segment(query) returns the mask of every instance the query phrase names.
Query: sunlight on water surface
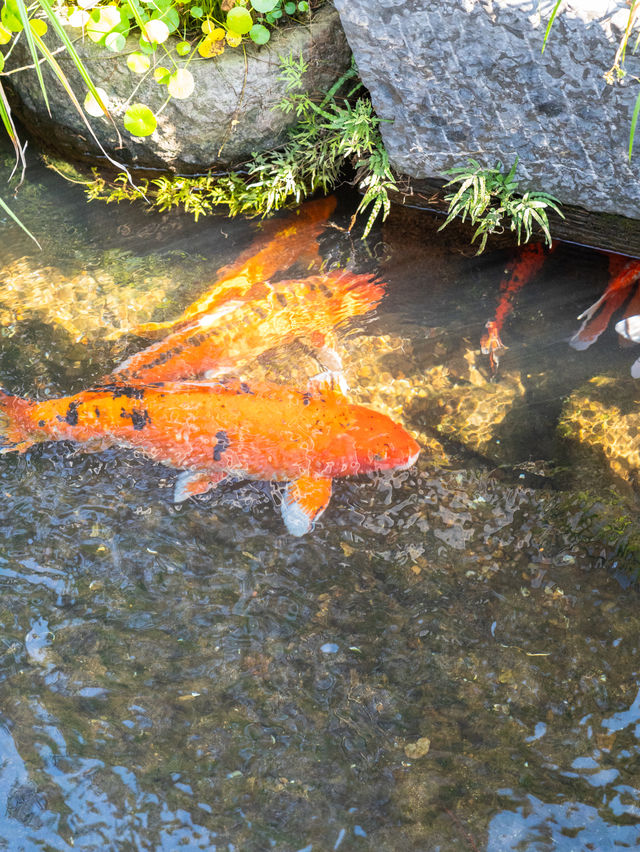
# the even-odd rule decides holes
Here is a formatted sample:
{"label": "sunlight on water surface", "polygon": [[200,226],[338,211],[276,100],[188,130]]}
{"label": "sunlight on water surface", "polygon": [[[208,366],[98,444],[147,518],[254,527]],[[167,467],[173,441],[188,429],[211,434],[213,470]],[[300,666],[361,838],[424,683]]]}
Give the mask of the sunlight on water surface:
{"label": "sunlight on water surface", "polygon": [[[636,482],[626,463],[640,391],[628,372],[637,352],[621,349],[611,327],[584,352],[568,347],[580,315],[607,287],[607,258],[560,245],[513,298],[500,332],[499,364],[493,375],[479,342],[501,299],[500,282],[513,252],[496,248],[479,258],[426,215],[398,209],[366,244],[344,231],[355,202],[346,196],[318,237],[324,269],[375,275],[387,288],[378,310],[342,325],[331,343],[342,362],[350,399],[385,413],[415,436],[422,449],[417,465],[404,470],[334,479],[332,500],[311,534],[288,536],[278,510],[283,486],[235,478],[211,492],[174,505],[175,472],[133,448],[111,447],[91,454],[67,440],[0,456],[0,589],[0,849],[26,849],[381,850],[574,850],[634,848],[640,843],[640,726],[636,588],[628,583],[638,541]],[[128,332],[144,323],[177,319],[256,238],[260,223],[146,214],[139,209],[86,205],[81,191],[34,164],[13,207],[33,231],[38,210],[48,225],[38,232],[42,253],[10,222],[2,222],[0,368],[6,391],[41,400],[81,392],[150,342]],[[280,381],[306,390],[308,378],[326,366],[303,336],[240,364],[246,382]],[[616,430],[610,444],[596,442],[604,430]]]}

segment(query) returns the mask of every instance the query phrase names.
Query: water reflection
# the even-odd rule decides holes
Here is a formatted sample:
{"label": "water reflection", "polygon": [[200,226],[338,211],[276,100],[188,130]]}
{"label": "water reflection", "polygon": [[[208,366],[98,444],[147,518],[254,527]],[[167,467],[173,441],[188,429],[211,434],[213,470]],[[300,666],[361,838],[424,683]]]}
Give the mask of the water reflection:
{"label": "water reflection", "polygon": [[[578,313],[603,293],[608,259],[560,245],[516,295],[500,333],[505,349],[494,380],[479,344],[485,321],[494,313],[508,253],[499,249],[477,259],[427,218],[397,211],[373,243],[362,244],[335,228],[323,230],[318,245],[327,264],[379,275],[388,287],[374,319],[356,318],[334,340],[353,399],[383,412],[417,436],[423,452],[415,469],[337,480],[331,502],[312,535],[299,540],[286,535],[274,511],[275,496],[261,483],[236,482],[174,506],[174,472],[126,448],[81,455],[71,442],[47,443],[1,459],[0,650],[0,835],[6,849],[159,849],[314,850],[604,849],[638,845],[638,679],[635,587],[623,589],[606,567],[633,565],[635,487],[624,471],[622,442],[599,454],[572,440],[579,430],[597,439],[599,425],[632,431],[636,390],[611,328],[586,352],[568,347]],[[16,394],[44,399],[80,392],[140,349],[140,340],[119,333],[141,323],[171,321],[200,295],[216,270],[232,263],[256,239],[256,223],[146,216],[133,208],[86,207],[77,189],[33,168],[29,193],[17,196],[16,212],[56,208],[39,255],[10,223],[3,223],[5,329],[0,344],[2,385]],[[252,380],[305,384],[316,360],[295,341],[251,362]],[[93,280],[64,297],[61,285],[87,273]],[[351,215],[349,198],[332,215],[340,227]],[[32,304],[24,300],[32,274],[39,290]],[[13,296],[5,282],[22,269]]]}

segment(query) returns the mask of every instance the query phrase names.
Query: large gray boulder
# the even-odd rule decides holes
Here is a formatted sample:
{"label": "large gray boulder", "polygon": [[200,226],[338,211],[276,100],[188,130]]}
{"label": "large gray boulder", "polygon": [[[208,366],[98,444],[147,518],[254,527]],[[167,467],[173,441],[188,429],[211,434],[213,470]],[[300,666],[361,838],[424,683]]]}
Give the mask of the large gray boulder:
{"label": "large gray boulder", "polygon": [[[286,93],[280,66],[280,56],[304,57],[310,67],[303,80],[306,91],[324,93],[350,66],[351,54],[336,11],[330,3],[320,9],[308,26],[298,25],[277,31],[265,47],[247,46],[247,63],[241,49],[228,49],[221,56],[211,59],[194,58],[188,66],[195,79],[195,92],[186,99],[172,98],[160,114],[156,131],[150,137],[134,138],[122,128],[122,112],[137,86],[134,101],[145,103],[155,112],[166,99],[167,89],[154,81],[151,73],[144,79],[127,69],[126,56],[139,48],[132,36],[121,53],[112,53],[88,40],[75,44],[95,84],[105,89],[125,146],[119,149],[115,127],[105,118],[88,118],[102,146],[118,160],[129,165],[195,173],[213,167],[230,168],[249,159],[252,153],[276,148],[286,140],[288,128],[297,120],[277,108]],[[34,70],[22,71],[9,77],[16,96],[14,107],[29,130],[48,146],[71,158],[95,160],[102,154],[50,67],[42,65],[52,116],[48,115]],[[56,56],[82,102],[86,88],[71,60],[63,53]],[[21,38],[12,54],[10,67],[15,68],[30,64],[25,40]],[[47,36],[50,46],[57,45],[56,36]]]}
{"label": "large gray boulder", "polygon": [[640,218],[640,126],[633,159],[629,164],[627,150],[632,112],[640,87],[631,77],[640,74],[640,60],[628,51],[625,66],[629,74],[622,82],[607,86],[603,74],[610,68],[630,10],[625,0],[564,0],[543,55],[540,48],[555,0],[351,0],[335,0],[362,78],[369,89],[379,117],[391,120],[380,127],[393,167],[415,178],[433,178],[473,157],[490,166],[498,159],[510,166],[518,155],[521,187],[549,191],[568,204]]}

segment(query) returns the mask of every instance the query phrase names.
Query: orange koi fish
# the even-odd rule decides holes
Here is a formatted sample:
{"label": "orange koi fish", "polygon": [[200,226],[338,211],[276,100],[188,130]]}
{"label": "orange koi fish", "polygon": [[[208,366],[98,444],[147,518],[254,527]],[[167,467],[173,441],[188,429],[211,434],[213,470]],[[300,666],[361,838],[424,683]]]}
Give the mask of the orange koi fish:
{"label": "orange koi fish", "polygon": [[543,243],[528,243],[521,248],[518,254],[509,261],[505,269],[500,285],[500,296],[494,319],[487,321],[480,343],[482,354],[489,355],[491,373],[495,376],[499,363],[499,351],[506,348],[499,337],[506,318],[513,310],[513,303],[516,293],[537,274],[543,265],[549,250],[553,250],[557,244],[552,244],[551,249],[547,249]]}
{"label": "orange koi fish", "polygon": [[113,446],[137,449],[153,460],[183,470],[175,485],[175,501],[208,491],[228,477],[288,482],[280,508],[288,531],[297,536],[307,533],[330,501],[333,478],[368,472],[409,467],[415,463],[420,447],[404,428],[376,410],[349,403],[341,394],[327,386],[307,391],[274,384],[251,385],[237,381],[214,383],[167,383],[151,387],[119,385],[104,386],[70,396],[38,402],[0,393],[0,415],[4,421],[5,452],[22,451],[41,441],[73,440],[90,452]]}
{"label": "orange koi fish", "polygon": [[485,325],[486,330],[481,337],[480,345],[482,354],[489,356],[490,369],[492,376],[496,374],[499,364],[499,352],[507,348],[502,342],[499,335],[498,324],[494,321],[487,321]]}
{"label": "orange koi fish", "polygon": [[640,260],[629,260],[622,263],[619,255],[610,255],[610,266],[611,278],[608,286],[601,298],[579,316],[577,320],[583,320],[581,327],[569,341],[570,346],[575,349],[581,351],[586,349],[593,344],[607,327],[613,313],[621,307],[628,298],[631,290],[640,277]]}
{"label": "orange koi fish", "polygon": [[323,275],[317,275],[301,280],[282,281],[274,285],[267,283],[254,284],[248,293],[250,301],[228,300],[208,313],[201,314],[174,326],[174,330],[164,339],[133,355],[119,366],[108,381],[144,383],[175,380],[220,374],[277,345],[288,343],[299,337],[308,337],[313,345],[319,349],[318,358],[333,369],[340,369],[339,356],[326,346],[327,337],[335,327],[352,317],[369,312],[378,304],[384,293],[384,286],[373,282],[371,276],[336,270]]}
{"label": "orange koi fish", "polygon": [[277,272],[286,270],[299,260],[309,267],[320,266],[319,246],[317,240],[329,217],[336,208],[336,198],[331,196],[302,204],[296,215],[285,220],[277,219],[264,223],[259,238],[232,263],[220,269],[214,284],[206,293],[188,307],[178,319],[165,322],[147,323],[131,329],[130,333],[139,336],[155,336],[197,316],[215,311],[222,303],[231,300],[247,300],[253,284],[266,281]]}

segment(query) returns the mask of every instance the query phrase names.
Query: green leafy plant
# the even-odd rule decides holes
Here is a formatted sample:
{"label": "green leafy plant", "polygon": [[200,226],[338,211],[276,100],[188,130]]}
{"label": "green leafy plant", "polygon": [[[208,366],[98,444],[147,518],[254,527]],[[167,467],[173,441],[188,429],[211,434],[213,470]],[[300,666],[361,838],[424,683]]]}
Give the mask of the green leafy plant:
{"label": "green leafy plant", "polygon": [[536,227],[541,231],[548,245],[551,241],[547,210],[551,209],[564,218],[558,206],[559,202],[552,195],[542,192],[528,191],[518,195],[518,183],[515,179],[518,161],[518,157],[506,175],[500,160],[491,168],[484,167],[474,159],[470,159],[467,166],[461,166],[445,171],[453,177],[444,187],[458,185],[457,192],[444,195],[449,205],[447,218],[439,230],[447,226],[454,218],[460,217],[464,223],[468,217],[471,224],[477,226],[472,238],[472,243],[480,236],[479,254],[484,250],[489,234],[502,231],[507,227],[516,233],[518,244],[529,241]]}
{"label": "green leafy plant", "polygon": [[[165,104],[170,98],[183,99],[191,96],[195,89],[195,80],[188,66],[197,54],[201,59],[210,59],[220,55],[228,48],[241,47],[246,41],[262,45],[270,40],[272,28],[289,20],[308,21],[312,6],[309,0],[197,0],[101,0],[69,0],[63,8],[65,25],[75,29],[106,50],[117,52],[124,50],[128,35],[137,35],[138,49],[128,55],[126,62],[131,71],[142,76],[153,74],[154,80],[166,94]],[[155,132],[158,116],[145,104],[135,103],[127,106],[124,115],[124,128],[136,136],[145,136]],[[145,121],[140,120],[141,108],[145,109]],[[313,7],[319,6],[319,0],[312,0]]]}
{"label": "green leafy plant", "polygon": [[[321,4],[321,0],[172,0],[73,0],[52,5],[51,0],[35,0],[27,7],[24,0],[3,0],[0,10],[0,47],[7,45],[6,53],[0,52],[0,119],[14,147],[17,168],[23,176],[25,166],[24,147],[20,141],[2,83],[2,78],[26,69],[4,70],[5,63],[19,37],[26,39],[47,110],[49,105],[41,69],[42,61],[49,64],[105,157],[122,170],[134,190],[131,177],[123,165],[109,156],[97,139],[87,116],[105,116],[112,123],[119,147],[123,144],[109,108],[108,93],[94,84],[74,45],[68,30],[79,30],[80,34],[109,51],[121,52],[130,33],[137,33],[139,49],[127,56],[127,66],[140,75],[152,74],[158,85],[166,88],[166,99],[190,97],[194,90],[194,78],[187,66],[197,52],[204,59],[219,55],[228,46],[240,46],[247,39],[260,45],[269,41],[272,27],[286,20],[308,21],[312,8]],[[157,128],[157,115],[146,104],[127,103],[122,117],[125,130],[135,136],[148,136]],[[82,104],[56,58],[59,49],[65,51],[79,71],[87,90]],[[52,48],[43,38],[49,29],[54,31],[60,43],[60,48]],[[33,237],[1,197],[0,207]],[[168,42],[172,32],[179,37]]]}
{"label": "green leafy plant", "polygon": [[265,215],[293,201],[298,202],[317,191],[330,192],[341,179],[345,165],[349,163],[355,171],[355,181],[363,191],[362,199],[350,226],[360,212],[369,211],[363,236],[367,236],[378,216],[386,217],[390,208],[389,192],[397,187],[379,131],[380,123],[368,98],[356,95],[362,87],[354,66],[336,82],[320,103],[316,103],[305,93],[301,92],[301,79],[308,66],[303,60],[290,56],[281,60],[282,76],[287,84],[287,95],[279,108],[296,114],[297,122],[290,132],[287,144],[280,150],[257,155],[242,174],[235,172],[221,176],[207,175],[193,178],[166,176],[143,182],[134,189],[121,174],[111,186],[96,173],[87,190],[90,199],[99,198],[108,202],[132,201],[144,197],[159,211],[179,207],[199,218],[220,205],[227,206],[230,215]]}

